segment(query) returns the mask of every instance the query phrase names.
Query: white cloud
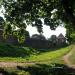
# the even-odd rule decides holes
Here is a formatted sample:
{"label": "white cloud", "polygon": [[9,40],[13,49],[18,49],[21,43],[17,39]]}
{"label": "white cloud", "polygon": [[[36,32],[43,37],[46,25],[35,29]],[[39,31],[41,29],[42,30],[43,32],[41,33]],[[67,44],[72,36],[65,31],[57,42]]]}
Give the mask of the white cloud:
{"label": "white cloud", "polygon": [[[57,28],[54,32],[54,30],[50,30],[49,26],[44,25],[43,28],[43,35],[47,38],[48,38],[52,35],[56,35],[57,37],[61,32],[65,37],[66,31],[66,29],[65,28],[60,26],[58,27]],[[39,34],[36,28],[37,27],[27,26],[27,30],[29,31],[31,37],[33,34]]]}
{"label": "white cloud", "polygon": [[32,27],[30,24],[29,26],[27,26],[26,30],[29,31],[31,37],[33,34],[39,34],[37,31],[36,27]]}
{"label": "white cloud", "polygon": [[0,12],[0,16],[4,18],[2,19],[5,19],[3,14],[5,13],[4,7],[2,6],[1,5]]}

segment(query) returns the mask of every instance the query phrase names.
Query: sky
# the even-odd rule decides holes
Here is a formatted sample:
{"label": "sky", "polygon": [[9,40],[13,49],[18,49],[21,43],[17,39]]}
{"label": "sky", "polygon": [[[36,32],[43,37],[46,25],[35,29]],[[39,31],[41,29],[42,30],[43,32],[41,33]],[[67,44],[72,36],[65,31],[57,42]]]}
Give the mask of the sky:
{"label": "sky", "polygon": [[[41,19],[43,26],[43,34],[46,38],[50,38],[51,35],[55,35],[58,36],[61,32],[65,37],[66,33],[66,30],[63,25],[65,24],[63,22],[60,27],[59,25],[56,29],[57,30],[51,30],[49,26],[45,25],[44,26],[44,21],[45,20]],[[29,31],[30,35],[31,36],[35,34],[39,34],[36,28],[37,27],[32,27],[31,25],[26,27],[28,28],[25,30]]]}
{"label": "sky", "polygon": [[[66,29],[65,28],[60,26],[56,28],[55,32],[54,30],[50,30],[50,27],[49,26],[43,25],[43,35],[47,38],[48,38],[52,35],[56,35],[57,36],[61,33],[65,36],[66,33]],[[31,37],[33,34],[39,34],[36,28],[37,27],[28,26],[26,30],[29,31]]]}

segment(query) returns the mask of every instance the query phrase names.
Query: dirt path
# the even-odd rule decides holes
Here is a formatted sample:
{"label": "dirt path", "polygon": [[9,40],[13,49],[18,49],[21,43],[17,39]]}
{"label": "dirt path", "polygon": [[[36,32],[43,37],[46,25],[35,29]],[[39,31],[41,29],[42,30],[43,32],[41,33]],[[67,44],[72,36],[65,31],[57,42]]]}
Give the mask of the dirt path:
{"label": "dirt path", "polygon": [[20,66],[29,65],[32,64],[30,65],[37,64],[32,62],[23,63],[11,62],[0,62],[0,67],[13,67]]}
{"label": "dirt path", "polygon": [[63,57],[63,59],[66,65],[70,67],[75,68],[75,65],[72,65],[71,60],[70,62],[69,58],[72,54],[73,50],[75,50],[75,46],[74,45],[71,49],[71,51]]}

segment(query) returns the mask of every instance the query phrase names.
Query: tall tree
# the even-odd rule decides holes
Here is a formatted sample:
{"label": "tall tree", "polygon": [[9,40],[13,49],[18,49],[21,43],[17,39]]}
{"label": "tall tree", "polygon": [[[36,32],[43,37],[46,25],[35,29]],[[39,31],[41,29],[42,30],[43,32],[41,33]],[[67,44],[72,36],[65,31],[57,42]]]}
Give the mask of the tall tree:
{"label": "tall tree", "polygon": [[41,20],[42,17],[44,20],[44,24],[48,25],[49,27],[50,25],[50,29],[54,30],[59,24],[60,26],[61,21],[66,22],[64,23],[69,23],[70,26],[71,24],[74,29],[75,27],[75,0],[1,0],[3,1],[2,4],[3,5],[5,10],[5,14],[4,14],[6,19],[6,23],[7,22],[10,24],[6,26],[12,25],[15,26],[17,26],[20,30],[24,30],[24,32],[26,28],[29,24],[33,26],[36,26],[39,33],[42,33],[42,28],[43,24]]}

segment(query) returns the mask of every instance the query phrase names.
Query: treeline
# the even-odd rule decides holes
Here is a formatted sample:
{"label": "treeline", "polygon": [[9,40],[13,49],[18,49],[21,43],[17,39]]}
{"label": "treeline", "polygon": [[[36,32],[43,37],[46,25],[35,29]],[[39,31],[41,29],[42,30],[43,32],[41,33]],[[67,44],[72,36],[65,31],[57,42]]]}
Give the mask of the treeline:
{"label": "treeline", "polygon": [[0,29],[0,42],[3,42],[8,44],[19,45],[20,44],[22,47],[22,45],[31,47],[36,48],[50,48],[59,47],[63,47],[66,43],[66,38],[62,35],[64,34],[59,34],[58,38],[56,35],[52,35],[50,38],[46,39],[44,35],[40,34],[35,34],[30,37],[29,33],[27,30],[25,36],[25,41],[22,43],[19,43],[17,38],[18,37],[16,37],[13,35],[9,35],[7,39],[4,40],[2,35],[3,33],[2,29],[1,31]]}
{"label": "treeline", "polygon": [[47,39],[41,34],[42,35],[35,34],[33,35],[31,35],[33,36],[28,38],[28,36],[25,41],[25,45],[36,48],[51,48],[58,47],[62,47],[66,45],[66,38],[61,34],[57,37],[56,35],[52,35],[51,37]]}

